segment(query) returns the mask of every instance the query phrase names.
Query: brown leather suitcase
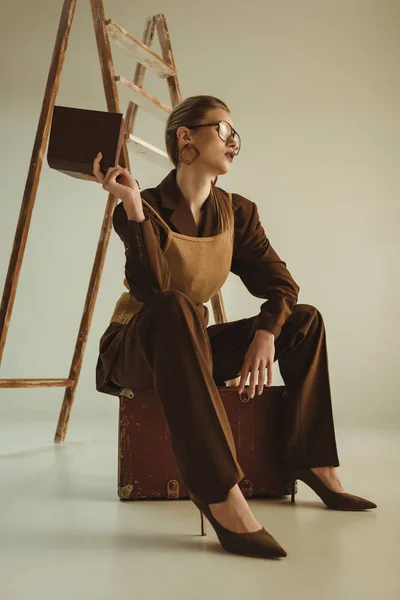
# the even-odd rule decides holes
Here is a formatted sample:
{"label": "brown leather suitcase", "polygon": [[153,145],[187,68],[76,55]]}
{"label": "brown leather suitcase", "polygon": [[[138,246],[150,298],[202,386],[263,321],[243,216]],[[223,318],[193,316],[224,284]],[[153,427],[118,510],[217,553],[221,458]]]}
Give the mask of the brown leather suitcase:
{"label": "brown leather suitcase", "polygon": [[47,160],[50,167],[68,175],[81,179],[90,179],[93,175],[93,161],[98,152],[102,152],[102,159],[100,165],[101,171],[105,173],[109,167],[120,165],[122,167],[126,167],[121,151],[124,138],[126,125],[121,113],[115,113],[55,105],[53,112],[47,155]]}
{"label": "brown leather suitcase", "polygon": [[[168,427],[163,408],[155,390],[132,391],[125,388],[120,396],[119,420],[118,479],[118,495],[121,500],[154,499],[181,499],[189,497],[189,492],[181,477],[170,443]],[[286,395],[284,386],[264,386],[263,393],[250,399],[247,393],[249,386],[245,386],[243,394],[239,395],[236,387],[217,386],[232,429],[237,451],[237,458],[246,478],[239,485],[245,497],[279,497],[290,494],[290,485],[282,463],[282,438],[281,434],[282,414]]]}

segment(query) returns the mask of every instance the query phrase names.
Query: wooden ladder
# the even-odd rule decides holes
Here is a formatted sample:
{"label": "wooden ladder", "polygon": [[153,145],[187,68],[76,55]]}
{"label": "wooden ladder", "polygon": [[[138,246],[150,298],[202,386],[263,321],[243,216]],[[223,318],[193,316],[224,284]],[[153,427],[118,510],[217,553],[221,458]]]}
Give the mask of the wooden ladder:
{"label": "wooden ladder", "polygon": [[[102,0],[90,0],[95,33],[106,101],[108,111],[121,113],[118,88],[129,92],[129,99],[125,116],[126,132],[122,150],[125,166],[130,170],[129,153],[139,154],[170,170],[171,164],[167,153],[133,135],[133,131],[139,106],[165,122],[173,108],[182,101],[176,69],[165,16],[161,13],[146,19],[142,42],[111,19],[105,19]],[[64,0],[32,153],[0,308],[0,366],[5,345],[40,176],[51,125],[52,117],[77,0]],[[26,379],[0,379],[0,388],[13,388],[62,387],[66,388],[55,434],[54,442],[64,442],[80,373],[112,227],[112,215],[118,199],[109,193],[106,206],[71,365],[68,378]],[[142,89],[146,68],[167,81],[172,108],[165,105]],[[137,61],[133,82],[119,75],[115,75],[110,42],[115,43]],[[211,300],[215,323],[227,322],[221,290]],[[156,28],[159,39],[162,56],[155,53],[151,48]],[[239,377],[226,383],[230,385],[238,385]]]}

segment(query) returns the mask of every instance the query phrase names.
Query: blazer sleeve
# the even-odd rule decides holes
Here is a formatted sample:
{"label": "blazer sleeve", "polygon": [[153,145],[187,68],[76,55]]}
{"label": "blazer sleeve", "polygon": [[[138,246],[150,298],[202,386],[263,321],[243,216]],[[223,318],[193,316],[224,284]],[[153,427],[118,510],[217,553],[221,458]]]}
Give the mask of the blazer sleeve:
{"label": "blazer sleeve", "polygon": [[125,245],[125,275],[131,293],[137,300],[145,302],[150,300],[157,294],[169,289],[171,273],[163,248],[166,238],[165,231],[161,231],[162,226],[147,207],[143,207],[145,218],[141,223],[128,219],[122,202],[115,207],[113,215],[113,227]]}
{"label": "blazer sleeve", "polygon": [[255,320],[252,327],[252,334],[259,329],[265,329],[271,331],[276,339],[280,334],[282,326],[296,305],[300,289],[288,270],[285,263],[271,245],[261,224],[256,204],[239,194],[233,194],[235,219],[235,227],[234,246],[231,271],[240,277],[250,293],[256,297],[268,299],[260,306],[260,313]]}

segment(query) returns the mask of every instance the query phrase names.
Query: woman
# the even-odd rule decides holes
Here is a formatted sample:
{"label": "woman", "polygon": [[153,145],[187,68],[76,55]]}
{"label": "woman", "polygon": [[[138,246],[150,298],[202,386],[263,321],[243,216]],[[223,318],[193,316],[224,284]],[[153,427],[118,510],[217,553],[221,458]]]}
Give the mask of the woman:
{"label": "woman", "polygon": [[[96,368],[97,391],[118,395],[122,388],[143,389],[154,386],[162,402],[169,428],[172,446],[183,478],[191,493],[191,499],[212,524],[223,547],[233,553],[267,557],[287,556],[286,552],[255,518],[238,485],[245,476],[237,461],[232,433],[216,386],[240,375],[239,393],[243,390],[250,373],[249,396],[262,392],[266,370],[267,385],[271,385],[273,361],[277,360],[288,393],[283,422],[286,466],[290,480],[301,479],[313,488],[329,507],[342,510],[357,510],[377,507],[373,502],[345,493],[335,469],[339,464],[334,431],[323,317],[314,306],[297,303],[299,287],[271,245],[260,222],[256,204],[239,194],[230,194],[215,185],[217,177],[228,172],[240,149],[240,139],[226,104],[213,96],[195,96],[187,99],[173,109],[166,125],[165,137],[167,152],[175,167],[157,187],[140,192],[136,181],[126,168],[112,167],[103,175],[100,170],[101,153],[94,159],[93,172],[103,188],[123,201],[114,210],[113,224],[126,249],[125,285],[129,290],[119,299],[109,326],[101,338],[98,364]],[[208,326],[208,311],[204,303],[221,288],[230,271],[238,275],[254,296],[267,299],[257,315],[236,321]]]}

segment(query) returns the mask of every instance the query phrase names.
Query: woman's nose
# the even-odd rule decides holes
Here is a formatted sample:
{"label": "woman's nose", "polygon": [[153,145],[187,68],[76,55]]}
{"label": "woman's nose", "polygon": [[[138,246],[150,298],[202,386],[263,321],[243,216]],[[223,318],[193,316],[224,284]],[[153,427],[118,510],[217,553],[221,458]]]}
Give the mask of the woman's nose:
{"label": "woman's nose", "polygon": [[233,138],[229,141],[228,146],[232,151],[234,151],[238,149],[238,145],[236,141]]}

